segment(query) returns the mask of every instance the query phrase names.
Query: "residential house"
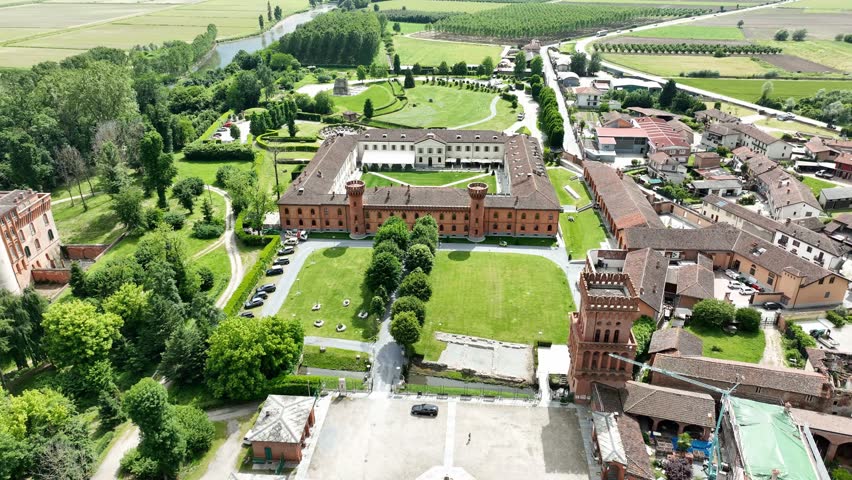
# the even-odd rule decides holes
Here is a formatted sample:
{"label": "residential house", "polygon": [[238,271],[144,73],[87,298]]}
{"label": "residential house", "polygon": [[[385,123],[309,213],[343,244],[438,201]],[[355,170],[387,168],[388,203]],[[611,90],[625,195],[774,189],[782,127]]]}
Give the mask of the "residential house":
{"label": "residential house", "polygon": [[601,98],[605,92],[593,87],[575,87],[573,91],[576,97],[576,105],[580,108],[592,108],[597,109],[601,102]]}
{"label": "residential house", "polygon": [[315,409],[317,398],[312,396],[269,395],[263,404],[254,425],[245,436],[244,440],[251,443],[252,455],[256,463],[264,463],[274,465],[287,462],[296,463],[301,462],[307,438],[311,435],[311,430],[315,423]]}
{"label": "residential house", "polygon": [[694,162],[693,166],[697,169],[707,169],[716,168],[720,166],[721,158],[716,152],[698,152],[694,154]]}
{"label": "residential house", "polygon": [[597,78],[593,78],[591,85],[592,87],[601,91],[606,92],[611,89],[611,80],[609,79]]}
{"label": "residential house", "polygon": [[827,188],[822,190],[818,200],[820,205],[826,210],[839,209],[848,209],[852,204],[852,187],[836,187],[832,188]]}
{"label": "residential house", "polygon": [[783,222],[777,221],[716,195],[710,195],[703,198],[703,202],[700,209],[701,213],[715,221],[727,223],[752,234],[776,245],[799,257],[830,269],[835,269],[842,261],[843,251],[836,241],[823,234],[804,227],[787,219]]}
{"label": "residential house", "polygon": [[668,155],[662,151],[653,153],[648,156],[648,174],[653,178],[659,178],[675,184],[681,184],[686,176],[687,172],[687,166]]}
{"label": "residential house", "polygon": [[812,159],[818,161],[833,161],[839,156],[844,153],[852,154],[852,140],[839,140],[815,136],[805,143],[805,151],[807,156]]}
{"label": "residential house", "polygon": [[648,154],[662,152],[679,162],[686,164],[690,155],[691,149],[691,145],[679,134],[667,124],[664,119],[653,117],[640,117],[633,120],[639,127],[646,132],[648,139]]}
{"label": "residential house", "polygon": [[769,170],[764,173],[752,178],[758,190],[766,197],[770,215],[777,220],[792,219],[804,217],[819,216],[822,212],[821,206],[814,196],[810,188],[792,175],[776,165],[776,167]]}
{"label": "residential house", "polygon": [[696,111],[694,114],[695,120],[706,124],[715,123],[740,123],[740,118],[714,108],[709,110]]}
{"label": "residential house", "polygon": [[601,127],[608,128],[634,128],[635,126],[630,115],[615,111],[610,111],[601,115],[600,120]]}
{"label": "residential house", "polygon": [[700,141],[700,146],[707,149],[715,149],[720,147],[724,147],[730,150],[736,148],[739,137],[739,133],[728,125],[731,124],[713,123],[706,127]]}
{"label": "residential house", "polygon": [[610,151],[616,154],[629,154],[644,155],[648,150],[648,134],[643,128],[610,128],[598,127],[594,129],[595,137],[594,143],[598,146],[599,150]]}
{"label": "residential house", "polygon": [[565,88],[577,87],[580,86],[580,79],[579,75],[573,72],[567,71],[560,71],[556,73],[558,81],[561,86]]}
{"label": "residential house", "polygon": [[672,265],[667,269],[665,293],[665,301],[676,309],[681,308],[692,309],[696,303],[702,300],[715,298],[714,291],[713,261],[707,255],[697,254],[695,262],[682,261],[677,265]]}
{"label": "residential house", "polygon": [[520,49],[525,53],[525,57],[528,64],[535,57],[540,56],[540,52],[542,48],[541,42],[537,39],[533,39],[527,44]]}
{"label": "residential house", "polygon": [[681,121],[677,119],[667,120],[667,125],[684,139],[688,144],[692,145],[695,140],[695,136],[694,132],[690,126]]}
{"label": "residential house", "polygon": [[841,178],[846,179],[852,178],[852,153],[847,152],[843,152],[834,158],[835,166],[834,175]]}
{"label": "residential house", "polygon": [[787,160],[791,158],[792,152],[792,146],[780,139],[776,138],[753,125],[736,123],[715,123],[707,127],[702,137],[701,145],[708,149],[714,149],[723,146],[732,150],[738,147],[746,147],[755,152],[764,155],[773,160]]}
{"label": "residential house", "polygon": [[739,196],[742,192],[742,182],[735,178],[731,179],[720,179],[698,180],[693,181],[689,186],[697,196],[702,197],[710,195],[717,195],[721,197]]}

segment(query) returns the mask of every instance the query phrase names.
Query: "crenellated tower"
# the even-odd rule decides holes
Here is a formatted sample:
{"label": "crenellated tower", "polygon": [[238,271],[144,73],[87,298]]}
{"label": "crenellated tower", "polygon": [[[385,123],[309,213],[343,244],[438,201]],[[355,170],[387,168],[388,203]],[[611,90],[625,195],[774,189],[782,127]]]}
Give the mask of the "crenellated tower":
{"label": "crenellated tower", "polygon": [[365,189],[365,183],[360,180],[351,180],[346,182],[345,186],[348,202],[348,220],[351,238],[356,239],[364,238],[366,236],[364,216],[363,200],[363,196]]}
{"label": "crenellated tower", "polygon": [[487,184],[480,182],[473,182],[468,185],[468,193],[470,197],[468,233],[470,241],[483,241],[485,238],[485,200],[488,188]]}

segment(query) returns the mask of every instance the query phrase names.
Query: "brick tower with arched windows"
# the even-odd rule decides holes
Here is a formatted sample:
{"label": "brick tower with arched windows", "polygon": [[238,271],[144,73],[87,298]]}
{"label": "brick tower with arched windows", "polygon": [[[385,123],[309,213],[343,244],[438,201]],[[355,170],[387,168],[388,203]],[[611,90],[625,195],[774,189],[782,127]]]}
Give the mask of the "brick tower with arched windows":
{"label": "brick tower with arched windows", "polygon": [[365,189],[365,183],[360,180],[349,180],[345,185],[348,201],[348,220],[350,228],[350,237],[354,239],[364,238],[366,235],[364,217],[363,200],[363,196]]}
{"label": "brick tower with arched windows", "polygon": [[569,371],[570,387],[578,403],[590,402],[591,384],[597,382],[620,388],[632,378],[633,368],[631,364],[612,358],[608,354],[612,353],[634,360],[636,352],[636,343],[631,331],[632,325],[641,315],[638,295],[628,275],[623,273],[585,272],[580,276],[579,287],[581,298],[581,309],[572,315],[569,343],[570,364]]}
{"label": "brick tower with arched windows", "polygon": [[468,227],[469,237],[470,241],[483,241],[485,238],[485,200],[488,188],[487,184],[480,182],[473,182],[468,185],[468,193],[470,198],[469,215],[469,223]]}

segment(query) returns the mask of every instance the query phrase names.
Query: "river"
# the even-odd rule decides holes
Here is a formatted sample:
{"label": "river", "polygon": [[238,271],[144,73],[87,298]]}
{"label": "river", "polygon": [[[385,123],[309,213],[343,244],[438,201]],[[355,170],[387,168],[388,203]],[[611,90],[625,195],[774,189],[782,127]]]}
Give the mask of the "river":
{"label": "river", "polygon": [[270,45],[284,35],[294,31],[297,26],[309,21],[318,15],[330,11],[336,5],[325,4],[305,12],[294,14],[285,18],[268,30],[260,34],[232,41],[218,42],[213,51],[199,67],[199,71],[215,68],[223,68],[229,64],[240,50],[250,53],[263,49]]}

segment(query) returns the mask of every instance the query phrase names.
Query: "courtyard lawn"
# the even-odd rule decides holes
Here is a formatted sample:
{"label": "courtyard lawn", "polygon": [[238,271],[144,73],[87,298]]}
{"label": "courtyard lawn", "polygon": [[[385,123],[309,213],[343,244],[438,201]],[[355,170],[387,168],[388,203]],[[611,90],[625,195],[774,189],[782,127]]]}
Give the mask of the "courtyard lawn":
{"label": "courtyard lawn", "polygon": [[669,26],[629,33],[629,36],[671,39],[717,40],[746,40],[742,30],[736,27],[706,26],[682,25]]}
{"label": "courtyard lawn", "polygon": [[[740,77],[762,75],[771,70],[765,62],[752,60],[748,57],[742,56],[735,56],[720,58],[707,55],[690,55],[686,56],[672,55],[638,55],[610,54],[606,53],[604,57],[607,61],[633,69],[665,77],[677,77],[682,73],[704,70],[718,71],[721,76]],[[728,79],[723,79],[722,82],[728,82]],[[762,83],[767,80],[758,80]],[[680,77],[676,81],[681,82]]]}
{"label": "courtyard lawn", "polygon": [[703,342],[703,355],[707,357],[751,363],[758,363],[763,355],[765,347],[765,338],[763,330],[747,333],[741,331],[732,336],[717,328],[708,328],[696,325],[689,325],[686,330],[700,337]]}
{"label": "courtyard lawn", "polygon": [[568,334],[568,313],[576,310],[566,277],[559,267],[548,259],[532,255],[454,251],[439,251],[436,256],[435,266],[430,276],[434,294],[427,304],[426,321],[419,341],[413,348],[428,360],[436,360],[446,345],[433,339],[436,331],[469,335],[512,342],[531,344],[538,339],[564,345]]}
{"label": "courtyard lawn", "polygon": [[832,188],[838,187],[840,185],[828,181],[812,177],[806,176],[802,178],[802,182],[810,188],[813,193],[815,197],[819,197],[820,194],[823,189]]}
{"label": "courtyard lawn", "polygon": [[[757,101],[762,92],[762,86],[768,80],[760,79],[735,79],[677,78],[676,82],[751,102]],[[797,99],[814,95],[819,89],[832,90],[852,89],[852,81],[834,80],[772,80],[773,88],[773,97],[783,100],[792,97]]]}
{"label": "courtyard lawn", "polygon": [[[107,244],[117,239],[124,230],[117,217],[111,208],[111,197],[103,193],[85,199],[88,210],[84,210],[82,202],[78,198],[74,200],[74,207],[70,201],[52,205],[52,210],[57,229],[63,244]],[[88,189],[84,189],[84,194],[88,193]],[[75,188],[74,194],[79,195]]]}
{"label": "courtyard lawn", "polygon": [[[579,213],[561,213],[559,221],[561,231],[567,252],[574,259],[580,259],[585,258],[586,252],[590,249],[600,248],[602,242],[606,240],[606,232],[597,213],[593,208],[591,208]],[[574,221],[570,221],[568,217],[573,217]]]}
{"label": "courtyard lawn", "polygon": [[[590,199],[584,183],[579,180],[572,180],[577,174],[564,168],[550,168],[546,170],[555,189],[561,205],[574,205],[581,207],[589,203]],[[563,188],[566,185],[570,186],[574,192],[580,196],[579,200],[571,195]]]}
{"label": "courtyard lawn", "polygon": [[[469,64],[480,64],[485,57],[491,56],[495,63],[499,62],[502,48],[495,45],[491,45],[457,42],[440,41],[416,38],[405,36],[396,36],[393,41],[395,49],[403,65],[413,65],[417,62],[423,66],[430,66],[437,67],[444,60],[451,66],[458,62],[463,61]],[[455,11],[455,4],[460,2],[455,2],[451,8]]]}
{"label": "courtyard lawn", "polygon": [[[364,105],[367,99],[371,100],[373,105],[374,111],[390,106],[397,102],[391,90],[391,87],[385,83],[371,85],[365,90],[357,95],[345,96],[337,96],[333,97],[335,110],[339,112],[344,112],[348,110],[362,114]],[[306,135],[300,130],[299,135]]]}
{"label": "courtyard lawn", "polygon": [[405,91],[409,103],[400,111],[377,117],[377,120],[415,127],[449,127],[467,124],[487,119],[490,115],[490,105],[496,94],[491,93],[479,92],[451,87],[424,85],[418,81],[416,87]]}
{"label": "courtyard lawn", "polygon": [[[389,178],[382,177],[372,172],[365,173],[362,177],[366,187],[403,186],[402,182],[415,186],[444,186],[453,182],[460,182],[448,186],[466,189],[469,183],[476,182],[486,183],[488,187],[488,193],[497,193],[496,178],[491,175],[479,176],[483,173],[471,172],[406,172],[383,171],[376,172]],[[389,179],[399,180],[394,181]]]}
{"label": "courtyard lawn", "polygon": [[[307,259],[278,315],[283,319],[297,318],[302,325],[307,335],[358,340],[368,340],[374,338],[378,331],[375,317],[371,316],[367,319],[359,319],[357,315],[360,311],[368,309],[372,295],[363,285],[364,274],[371,258],[372,250],[367,248],[353,248],[334,247],[313,252]],[[343,333],[336,333],[335,328],[338,323],[343,323],[347,328]],[[314,327],[313,322],[319,319],[324,320],[324,327]],[[318,311],[312,311],[312,306],[319,302],[323,307]],[[349,307],[343,307],[344,299],[350,299],[351,303]]]}
{"label": "courtyard lawn", "polygon": [[[363,174],[361,180],[365,182],[365,187],[369,188],[374,187],[401,186],[401,184],[387,179],[371,173]],[[391,174],[395,172],[380,172]]]}
{"label": "courtyard lawn", "polygon": [[303,355],[302,366],[325,369],[336,370],[359,371],[365,371],[370,358],[369,354],[354,351],[335,348],[326,348],[324,352],[320,352],[320,346],[314,346],[306,345],[303,349]]}

